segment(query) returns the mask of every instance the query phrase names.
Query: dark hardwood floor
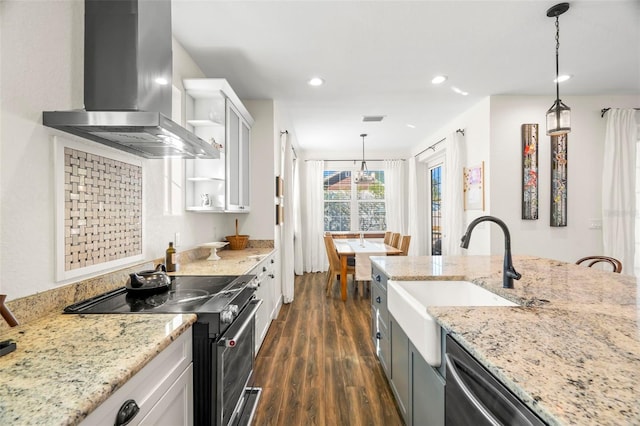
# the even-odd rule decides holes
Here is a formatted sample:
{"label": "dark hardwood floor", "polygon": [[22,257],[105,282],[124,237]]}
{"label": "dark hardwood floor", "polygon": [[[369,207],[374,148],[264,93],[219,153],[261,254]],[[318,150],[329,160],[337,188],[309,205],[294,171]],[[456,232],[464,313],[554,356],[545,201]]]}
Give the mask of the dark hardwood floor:
{"label": "dark hardwood floor", "polygon": [[264,389],[254,418],[254,425],[402,425],[402,421],[383,371],[375,355],[373,345],[370,339],[370,304],[368,296],[355,293],[350,279],[348,300],[344,303],[339,296],[339,284],[335,283],[331,297],[325,294],[326,273],[314,273],[296,277],[294,302],[283,306],[277,319],[273,321],[256,359],[255,384]]}

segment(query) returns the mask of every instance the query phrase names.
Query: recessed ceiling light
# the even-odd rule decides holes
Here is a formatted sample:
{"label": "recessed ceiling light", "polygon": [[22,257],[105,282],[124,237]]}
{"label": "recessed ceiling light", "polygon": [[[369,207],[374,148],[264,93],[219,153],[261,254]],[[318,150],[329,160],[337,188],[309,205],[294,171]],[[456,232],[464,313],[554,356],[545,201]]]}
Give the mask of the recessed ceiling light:
{"label": "recessed ceiling light", "polygon": [[436,76],[431,80],[432,84],[437,85],[442,83],[447,80],[447,76],[441,75],[437,75],[439,76]]}
{"label": "recessed ceiling light", "polygon": [[407,124],[407,127],[414,129],[416,128],[416,126],[412,124]]}
{"label": "recessed ceiling light", "polygon": [[454,86],[452,86],[452,90],[457,93],[463,96],[467,96],[468,94],[468,92],[462,90]]}
{"label": "recessed ceiling light", "polygon": [[[559,75],[556,82],[561,83],[568,80],[573,76],[570,75]],[[554,79],[553,81],[555,84],[556,80],[556,79]]]}
{"label": "recessed ceiling light", "polygon": [[320,86],[324,84],[324,80],[322,78],[316,77],[312,77],[308,82],[309,85],[314,86]]}

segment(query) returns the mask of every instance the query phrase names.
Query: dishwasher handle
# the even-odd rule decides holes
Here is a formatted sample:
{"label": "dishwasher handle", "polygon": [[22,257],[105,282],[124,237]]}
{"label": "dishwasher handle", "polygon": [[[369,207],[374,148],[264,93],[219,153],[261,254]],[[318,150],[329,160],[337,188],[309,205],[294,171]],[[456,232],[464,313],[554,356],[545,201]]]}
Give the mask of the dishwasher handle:
{"label": "dishwasher handle", "polygon": [[[445,361],[448,369],[447,374],[447,380],[452,380],[460,389],[466,398],[483,417],[485,420],[493,426],[502,426],[502,424],[487,408],[476,396],[470,388],[467,385],[459,372],[456,363],[461,363],[461,361],[447,352],[445,355]],[[489,383],[485,379],[474,373],[471,369],[467,369],[467,373],[480,382],[492,391],[495,396],[503,399],[509,406],[513,404],[505,398],[500,391],[496,389]]]}

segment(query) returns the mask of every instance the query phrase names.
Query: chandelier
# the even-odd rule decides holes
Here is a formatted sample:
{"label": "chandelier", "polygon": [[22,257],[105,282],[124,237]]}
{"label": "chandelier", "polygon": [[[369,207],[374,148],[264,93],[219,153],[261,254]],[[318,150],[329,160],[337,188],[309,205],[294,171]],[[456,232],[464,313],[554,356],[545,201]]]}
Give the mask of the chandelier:
{"label": "chandelier", "polygon": [[547,127],[546,134],[550,136],[556,136],[566,134],[571,131],[570,120],[570,108],[563,103],[559,97],[559,48],[559,21],[558,17],[569,9],[569,3],[560,3],[547,10],[547,17],[555,17],[556,35],[556,100],[546,114],[546,119]]}
{"label": "chandelier", "polygon": [[355,176],[355,184],[365,183],[369,183],[375,181],[375,173],[368,171],[365,159],[364,144],[364,139],[368,134],[361,134],[360,137],[362,137],[362,159],[361,166],[360,170],[356,171]]}

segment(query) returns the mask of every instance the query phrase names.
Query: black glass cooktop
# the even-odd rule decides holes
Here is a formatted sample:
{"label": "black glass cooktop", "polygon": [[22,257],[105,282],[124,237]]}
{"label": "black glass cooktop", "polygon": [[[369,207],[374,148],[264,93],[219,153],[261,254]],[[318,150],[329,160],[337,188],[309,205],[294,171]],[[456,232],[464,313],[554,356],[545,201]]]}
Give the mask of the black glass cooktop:
{"label": "black glass cooktop", "polygon": [[195,313],[200,312],[213,313],[220,312],[246,285],[255,276],[249,275],[241,276],[179,276],[171,277],[171,285],[164,291],[153,294],[133,291],[126,288],[121,288],[69,306],[63,310],[67,313],[105,314],[110,313]]}

